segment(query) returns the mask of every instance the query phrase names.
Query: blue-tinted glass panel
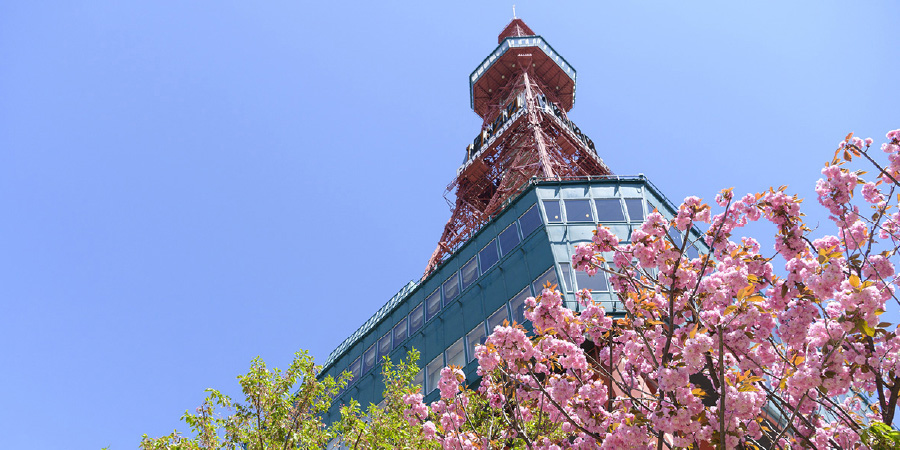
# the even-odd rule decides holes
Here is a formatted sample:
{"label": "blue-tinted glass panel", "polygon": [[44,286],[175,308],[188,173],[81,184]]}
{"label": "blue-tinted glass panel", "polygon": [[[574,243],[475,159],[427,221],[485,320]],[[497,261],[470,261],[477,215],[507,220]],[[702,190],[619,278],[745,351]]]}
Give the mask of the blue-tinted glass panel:
{"label": "blue-tinted glass panel", "polygon": [[572,270],[570,263],[560,263],[560,269],[562,276],[562,289],[564,292],[568,292],[572,291],[573,286],[571,275]]}
{"label": "blue-tinted glass panel", "polygon": [[379,352],[378,350],[379,358],[385,356],[389,354],[392,348],[392,332],[388,331],[378,342],[378,346]]}
{"label": "blue-tinted glass panel", "polygon": [[447,304],[458,296],[460,292],[459,278],[458,273],[455,272],[449,279],[444,282],[442,286],[444,295],[444,304]]}
{"label": "blue-tinted glass panel", "polygon": [[374,344],[366,350],[363,356],[363,362],[362,373],[366,373],[374,367],[377,357],[377,349]]}
{"label": "blue-tinted glass panel", "polygon": [[624,200],[629,217],[630,221],[643,221],[644,219],[643,203],[641,199],[637,198],[628,198]]}
{"label": "blue-tinted glass panel", "polygon": [[408,319],[405,317],[394,326],[393,331],[393,348],[397,348],[401,343],[401,342],[405,340],[407,336],[407,327]]}
{"label": "blue-tinted glass panel", "polygon": [[547,223],[561,223],[562,221],[559,202],[558,200],[544,200],[543,203],[547,218]]}
{"label": "blue-tinted glass panel", "polygon": [[498,262],[499,256],[497,249],[496,240],[492,240],[489,244],[484,247],[479,253],[479,257],[481,270],[482,273],[486,272],[488,269]]}
{"label": "blue-tinted glass panel", "polygon": [[567,222],[593,222],[593,216],[590,204],[590,200],[584,199],[570,199],[565,200],[566,218]]}
{"label": "blue-tinted glass panel", "polygon": [[669,228],[668,233],[669,238],[671,239],[673,243],[676,248],[681,248],[683,242],[683,238],[681,233],[673,226]]}
{"label": "blue-tinted glass panel", "polygon": [[461,268],[460,272],[462,283],[462,290],[472,285],[479,275],[478,270],[477,258],[473,257]]}
{"label": "blue-tinted glass panel", "polygon": [[426,309],[426,321],[431,319],[437,315],[440,311],[442,306],[441,301],[440,290],[438,289],[433,292],[425,301]]}
{"label": "blue-tinted glass panel", "polygon": [[424,391],[424,369],[421,369],[415,376],[413,382],[414,386],[418,386],[422,388]]}
{"label": "blue-tinted glass panel", "polygon": [[699,257],[699,253],[696,247],[692,246],[687,246],[689,247],[686,249],[686,253],[689,259],[694,259]]}
{"label": "blue-tinted glass panel", "polygon": [[541,226],[541,221],[539,211],[536,205],[533,206],[518,219],[522,232],[522,236],[525,237],[529,236],[532,232]]}
{"label": "blue-tinted glass panel", "polygon": [[503,255],[508,254],[520,241],[518,231],[515,223],[513,223],[501,233],[499,237],[500,249]]}
{"label": "blue-tinted glass panel", "polygon": [[475,345],[483,345],[486,340],[485,324],[481,322],[466,335],[466,344],[468,356],[468,361],[470,362],[475,359]]}
{"label": "blue-tinted glass panel", "polygon": [[527,286],[514,297],[509,302],[512,313],[512,318],[516,323],[523,324],[526,320],[524,316],[525,306],[525,299],[531,296],[531,289]]}
{"label": "blue-tinted glass panel", "polygon": [[488,331],[492,333],[495,327],[498,326],[503,325],[504,321],[509,321],[509,316],[506,304],[504,304],[488,318],[487,323],[488,327]]}
{"label": "blue-tinted glass panel", "polygon": [[466,365],[464,339],[460,338],[445,351],[446,361],[448,366],[452,365],[462,367]]}
{"label": "blue-tinted glass panel", "polygon": [[420,329],[424,323],[423,304],[419,304],[419,305],[415,307],[409,315],[409,334],[411,335]]}
{"label": "blue-tinted glass panel", "polygon": [[595,205],[597,210],[598,222],[625,221],[625,217],[619,199],[615,198],[610,199],[595,199]]}
{"label": "blue-tinted glass panel", "polygon": [[587,289],[593,291],[608,291],[609,289],[605,272],[599,271],[593,276],[589,276],[585,271],[576,271],[576,281],[578,285],[578,289]]}
{"label": "blue-tinted glass panel", "polygon": [[426,367],[426,388],[425,392],[426,394],[437,388],[438,382],[440,378],[440,370],[444,367],[443,358],[443,352],[430,362]]}
{"label": "blue-tinted glass panel", "polygon": [[361,376],[361,364],[359,356],[351,364],[348,369],[352,377],[350,381],[348,382],[348,386],[355,381]]}
{"label": "blue-tinted glass panel", "polygon": [[532,286],[536,295],[540,294],[543,290],[544,286],[549,282],[551,286],[558,285],[558,281],[557,276],[555,271],[552,267],[535,280],[532,284]]}

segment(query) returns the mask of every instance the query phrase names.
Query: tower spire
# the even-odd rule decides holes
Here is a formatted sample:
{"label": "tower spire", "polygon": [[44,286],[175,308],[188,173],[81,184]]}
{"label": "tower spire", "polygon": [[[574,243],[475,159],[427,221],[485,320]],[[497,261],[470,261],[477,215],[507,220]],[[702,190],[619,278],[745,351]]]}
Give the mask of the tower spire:
{"label": "tower spire", "polygon": [[597,154],[593,142],[566,115],[574,105],[576,70],[541,37],[537,35],[518,17],[514,17],[498,37],[498,47],[470,74],[470,101],[474,112],[484,119],[481,129],[466,149],[464,162],[457,171],[457,177],[448,185],[447,194],[453,192],[455,197],[451,217],[445,226],[440,241],[426,267],[425,276],[430,273],[504,207],[508,200],[516,196],[533,177],[560,179],[570,177],[611,175],[611,171]]}

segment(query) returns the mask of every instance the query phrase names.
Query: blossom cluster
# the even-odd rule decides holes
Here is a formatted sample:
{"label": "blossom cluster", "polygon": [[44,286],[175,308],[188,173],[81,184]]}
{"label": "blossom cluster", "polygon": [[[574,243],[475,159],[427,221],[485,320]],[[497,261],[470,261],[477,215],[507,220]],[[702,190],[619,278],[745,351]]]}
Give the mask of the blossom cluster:
{"label": "blossom cluster", "polygon": [[[900,215],[894,191],[900,171],[900,130],[893,130],[882,147],[890,163],[879,166],[868,152],[874,141],[848,136],[837,149],[845,156],[826,165],[816,186],[817,200],[828,212],[834,232],[816,237],[804,222],[800,199],[781,188],[737,198],[730,189],[720,192],[712,206],[693,196],[685,199],[672,217],[655,210],[626,241],[601,225],[591,242],[574,247],[572,266],[592,276],[606,270],[625,313],[612,318],[588,291],[577,292],[578,312],[566,307],[563,295],[551,285],[525,303],[529,330],[519,324],[498,326],[476,352],[481,380],[477,390],[469,390],[459,368],[444,368],[439,386],[442,399],[427,407],[419,394],[407,396],[407,418],[446,448],[493,448],[511,440],[523,440],[532,448],[649,448],[724,443],[727,448],[773,441],[783,448],[804,447],[865,448],[863,428],[872,420],[890,423],[900,390],[900,331],[879,318],[889,308],[897,308],[895,267],[900,236]],[[766,252],[755,238],[734,236],[752,222],[766,222],[774,226],[774,248]],[[848,162],[863,155],[877,167],[876,179],[866,182],[863,172],[848,170]],[[700,256],[688,257],[688,247],[702,248]]]}

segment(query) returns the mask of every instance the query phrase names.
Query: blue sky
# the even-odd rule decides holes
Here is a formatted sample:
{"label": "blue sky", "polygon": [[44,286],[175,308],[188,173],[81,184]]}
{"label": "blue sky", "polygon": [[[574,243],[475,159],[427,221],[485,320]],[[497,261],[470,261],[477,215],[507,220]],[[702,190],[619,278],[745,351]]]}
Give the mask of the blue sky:
{"label": "blue sky", "polygon": [[[177,418],[200,403],[207,386],[238,393],[236,378],[256,355],[284,367],[297,349],[308,348],[319,361],[408,281],[421,275],[450,211],[442,196],[481,121],[469,108],[467,75],[495,46],[497,35],[512,17],[507,2],[158,2],[71,1],[0,3],[0,258],[0,435],[10,448],[135,448],[142,432],[157,436],[183,426]],[[599,153],[617,174],[645,174],[674,201],[691,194],[710,198],[721,188],[734,186],[739,194],[784,184],[807,199],[807,214],[828,229],[812,191],[821,166],[848,131],[881,142],[886,131],[900,127],[900,63],[896,25],[900,7],[894,2],[634,2],[518,2],[516,12],[578,70],[577,102],[570,116],[595,142]]]}

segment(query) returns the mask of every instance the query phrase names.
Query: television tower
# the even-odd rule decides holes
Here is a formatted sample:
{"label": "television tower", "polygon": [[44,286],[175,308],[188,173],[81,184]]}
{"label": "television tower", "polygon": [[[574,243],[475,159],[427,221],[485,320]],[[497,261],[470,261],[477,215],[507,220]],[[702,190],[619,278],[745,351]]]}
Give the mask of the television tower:
{"label": "television tower", "polygon": [[498,36],[498,47],[470,74],[470,101],[472,109],[484,120],[481,129],[467,149],[464,162],[457,171],[457,177],[447,187],[447,193],[455,190],[455,205],[437,246],[426,267],[425,276],[429,274],[491,218],[534,177],[549,179],[611,175],[611,171],[597,154],[593,143],[567,116],[575,101],[576,71],[541,36],[537,36],[520,18],[514,18]]}

